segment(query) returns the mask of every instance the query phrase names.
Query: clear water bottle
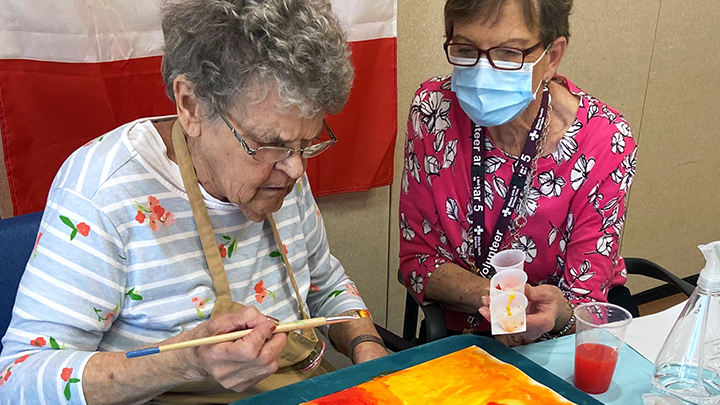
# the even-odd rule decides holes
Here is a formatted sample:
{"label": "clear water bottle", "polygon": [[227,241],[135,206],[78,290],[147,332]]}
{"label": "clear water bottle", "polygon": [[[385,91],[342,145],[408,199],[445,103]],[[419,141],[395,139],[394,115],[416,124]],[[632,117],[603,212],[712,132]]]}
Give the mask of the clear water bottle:
{"label": "clear water bottle", "polygon": [[655,370],[652,383],[652,391],[662,394],[674,396],[688,404],[707,405],[720,405],[720,241],[706,245],[699,246],[706,259],[706,265],[700,273],[697,286],[674,325],[659,354],[655,364]]}

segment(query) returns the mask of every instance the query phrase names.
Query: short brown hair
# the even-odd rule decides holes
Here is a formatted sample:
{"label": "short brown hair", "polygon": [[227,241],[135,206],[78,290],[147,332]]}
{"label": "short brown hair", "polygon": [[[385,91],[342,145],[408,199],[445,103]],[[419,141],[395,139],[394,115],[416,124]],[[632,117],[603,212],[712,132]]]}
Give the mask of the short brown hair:
{"label": "short brown hair", "polygon": [[487,21],[491,19],[499,19],[506,4],[510,1],[519,1],[522,7],[523,15],[529,30],[539,29],[541,38],[545,46],[549,45],[557,38],[563,36],[569,40],[569,17],[572,6],[574,0],[447,0],[444,10],[445,20],[445,29],[447,37],[451,38],[453,26],[458,23],[462,24],[467,23],[479,18],[483,21]]}

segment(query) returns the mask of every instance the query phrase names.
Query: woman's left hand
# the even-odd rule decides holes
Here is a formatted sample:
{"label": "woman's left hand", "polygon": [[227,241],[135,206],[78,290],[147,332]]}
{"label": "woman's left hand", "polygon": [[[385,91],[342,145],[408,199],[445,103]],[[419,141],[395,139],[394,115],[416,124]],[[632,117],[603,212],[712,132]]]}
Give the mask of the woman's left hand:
{"label": "woman's left hand", "polygon": [[[519,346],[537,341],[543,333],[562,329],[567,323],[572,315],[572,310],[568,304],[562,292],[558,287],[551,285],[540,285],[535,287],[525,284],[525,294],[528,300],[528,306],[526,312],[526,331],[521,333],[498,335],[494,338],[508,346]],[[479,312],[486,320],[490,321],[489,301],[487,297],[483,297],[484,306],[480,308]]]}

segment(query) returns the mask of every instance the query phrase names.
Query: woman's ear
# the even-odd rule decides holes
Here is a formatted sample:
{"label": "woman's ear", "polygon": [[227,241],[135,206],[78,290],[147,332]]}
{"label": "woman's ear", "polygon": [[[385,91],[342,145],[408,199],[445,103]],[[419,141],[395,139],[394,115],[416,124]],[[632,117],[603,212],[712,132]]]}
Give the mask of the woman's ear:
{"label": "woman's ear", "polygon": [[549,61],[543,79],[549,81],[554,77],[558,69],[567,48],[567,38],[561,36],[554,40],[547,52],[548,53]]}
{"label": "woman's ear", "polygon": [[178,75],[173,82],[173,88],[175,99],[178,118],[187,136],[196,137],[200,136],[201,132],[201,127],[202,107],[194,92],[194,85],[183,76],[185,75]]}

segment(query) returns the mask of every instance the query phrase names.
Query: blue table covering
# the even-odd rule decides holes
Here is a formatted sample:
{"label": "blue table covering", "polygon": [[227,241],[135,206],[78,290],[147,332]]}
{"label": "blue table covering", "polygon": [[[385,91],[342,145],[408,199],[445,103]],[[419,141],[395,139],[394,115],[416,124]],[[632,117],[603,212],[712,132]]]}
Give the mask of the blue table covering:
{"label": "blue table covering", "polygon": [[482,348],[500,360],[514,365],[537,381],[551,388],[566,398],[580,405],[602,405],[599,401],[580,391],[573,386],[517,352],[490,338],[470,335],[463,335],[450,337],[416,347],[365,363],[340,370],[236,402],[235,405],[266,404],[279,405],[289,404],[296,405],[366,382],[378,376],[401,370],[462,349],[474,345]]}
{"label": "blue table covering", "polygon": [[[609,390],[605,393],[592,396],[607,405],[643,405],[642,394],[649,392],[654,368],[653,364],[625,343],[620,351],[616,368]],[[516,352],[522,354],[570,384],[573,384],[575,339],[573,334],[557,339],[514,348]]]}

